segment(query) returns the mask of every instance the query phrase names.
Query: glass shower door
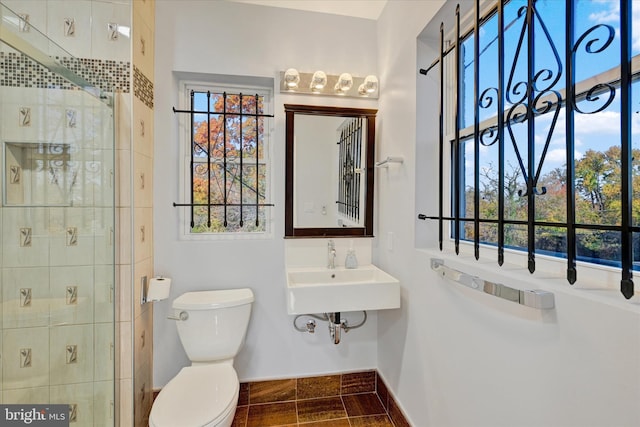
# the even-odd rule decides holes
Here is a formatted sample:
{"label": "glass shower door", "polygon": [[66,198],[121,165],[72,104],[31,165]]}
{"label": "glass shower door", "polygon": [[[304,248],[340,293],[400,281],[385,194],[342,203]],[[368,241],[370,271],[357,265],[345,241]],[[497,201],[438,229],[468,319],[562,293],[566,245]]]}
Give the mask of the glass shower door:
{"label": "glass shower door", "polygon": [[114,127],[111,95],[88,90],[80,78],[52,61],[50,67],[46,59],[69,55],[31,27],[28,38],[18,39],[21,21],[2,5],[2,41],[0,45],[0,106],[2,110],[0,132],[1,155],[0,168],[0,186],[2,193],[0,212],[0,330],[0,404],[39,405],[67,405],[69,421],[71,426],[111,426],[115,425],[114,372],[115,361],[114,299]]}

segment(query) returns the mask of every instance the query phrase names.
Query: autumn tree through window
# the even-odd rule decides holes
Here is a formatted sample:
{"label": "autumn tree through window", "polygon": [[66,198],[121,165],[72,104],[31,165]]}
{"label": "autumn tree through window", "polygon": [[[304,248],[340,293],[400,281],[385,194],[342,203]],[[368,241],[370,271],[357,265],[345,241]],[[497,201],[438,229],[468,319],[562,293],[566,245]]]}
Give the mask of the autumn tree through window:
{"label": "autumn tree through window", "polygon": [[188,207],[190,211],[189,226],[191,234],[219,233],[251,233],[267,231],[269,202],[267,132],[270,115],[266,114],[265,93],[256,93],[246,94],[237,90],[233,92],[196,89],[190,88],[189,93],[189,110],[176,111],[186,115],[190,124],[189,149],[185,153],[188,157],[189,188],[186,192],[191,202],[173,205]]}

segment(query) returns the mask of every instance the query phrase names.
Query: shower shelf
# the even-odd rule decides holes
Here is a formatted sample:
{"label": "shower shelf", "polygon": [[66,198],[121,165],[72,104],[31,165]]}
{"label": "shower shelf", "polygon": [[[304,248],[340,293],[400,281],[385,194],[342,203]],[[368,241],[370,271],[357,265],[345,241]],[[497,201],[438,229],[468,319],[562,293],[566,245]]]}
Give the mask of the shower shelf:
{"label": "shower shelf", "polygon": [[5,206],[70,206],[72,202],[72,191],[77,182],[78,168],[78,162],[72,161],[71,148],[69,144],[59,143],[5,142],[3,148],[3,158],[5,174],[3,189],[3,202]]}

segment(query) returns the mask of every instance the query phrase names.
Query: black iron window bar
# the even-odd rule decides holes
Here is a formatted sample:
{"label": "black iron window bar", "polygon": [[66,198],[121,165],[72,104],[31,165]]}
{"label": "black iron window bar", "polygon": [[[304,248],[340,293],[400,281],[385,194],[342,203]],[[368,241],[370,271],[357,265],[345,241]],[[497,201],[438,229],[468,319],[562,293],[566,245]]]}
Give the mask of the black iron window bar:
{"label": "black iron window bar", "polygon": [[[633,225],[632,208],[632,187],[631,84],[640,78],[640,72],[632,72],[632,1],[620,0],[620,78],[609,82],[599,83],[578,92],[576,80],[576,54],[580,48],[588,54],[595,55],[607,49],[614,39],[615,29],[607,24],[594,25],[576,38],[574,33],[575,15],[575,0],[565,0],[565,47],[564,58],[566,66],[564,76],[560,56],[536,8],[536,0],[530,0],[517,12],[522,21],[518,46],[508,78],[505,74],[505,48],[504,31],[516,22],[509,22],[505,28],[504,8],[508,1],[500,0],[484,16],[480,16],[480,0],[475,0],[473,29],[462,35],[460,25],[460,5],[456,7],[455,41],[445,49],[444,22],[440,27],[439,57],[426,69],[419,69],[424,76],[434,67],[439,66],[440,91],[439,109],[439,208],[437,216],[418,214],[420,220],[438,220],[439,248],[443,249],[444,221],[451,221],[455,251],[458,255],[461,236],[461,222],[472,222],[474,229],[474,256],[478,260],[480,247],[480,224],[497,224],[497,263],[503,265],[505,242],[505,225],[524,225],[527,229],[528,271],[535,272],[535,232],[537,227],[553,227],[566,229],[567,281],[573,285],[577,279],[576,263],[577,257],[576,230],[619,231],[621,238],[621,292],[627,300],[634,295],[632,234],[640,231],[640,227]],[[574,157],[575,132],[574,113],[591,114],[603,111],[615,98],[617,90],[620,94],[621,176],[621,216],[619,225],[587,224],[576,222],[575,162]],[[479,32],[480,27],[496,14],[498,29],[497,43],[498,67],[497,86],[481,91],[479,83],[479,68],[480,60],[479,37],[474,37],[474,119],[473,123],[474,157],[474,218],[461,216],[463,184],[463,141],[460,134],[462,126],[461,47],[466,38]],[[566,113],[566,223],[535,220],[535,198],[546,194],[546,188],[538,186],[538,182],[553,130],[562,106]],[[455,55],[455,136],[451,143],[452,185],[452,216],[444,216],[445,90],[445,57],[453,51]],[[527,199],[527,220],[505,220],[504,180],[505,164],[505,127],[513,144],[526,187],[519,195]],[[498,149],[498,219],[480,218],[479,152],[481,145],[490,146],[496,144]],[[535,70],[534,27],[536,21],[543,30],[554,52],[557,70]],[[553,113],[553,123],[540,157],[539,164],[535,164],[535,135],[534,118],[549,112]],[[511,129],[512,124],[527,122],[527,163],[523,162]],[[527,81],[513,82],[517,57],[524,45],[527,53]],[[497,124],[480,130],[480,108],[486,108],[493,103],[497,104]],[[578,101],[599,102],[603,104],[589,111],[578,106]],[[551,88],[564,77],[565,82],[564,94]],[[605,39],[598,38],[597,31],[606,33]],[[511,102],[511,107],[505,108],[505,100]]]}
{"label": "black iron window bar", "polygon": [[[264,207],[273,207],[273,203],[260,203],[260,198],[265,196],[259,190],[260,179],[259,175],[260,165],[259,157],[261,136],[259,132],[258,118],[272,118],[274,115],[258,113],[262,96],[258,94],[252,95],[255,103],[255,112],[244,112],[243,99],[248,96],[241,94],[230,94],[223,92],[222,111],[211,111],[211,92],[207,90],[207,111],[201,111],[196,109],[194,98],[196,91],[191,90],[190,95],[190,110],[184,110],[173,108],[173,113],[184,113],[190,115],[191,140],[190,145],[190,203],[173,203],[174,207],[191,207],[190,226],[193,230],[195,225],[194,212],[194,207],[207,207],[207,227],[211,227],[211,207],[223,207],[223,224],[226,229],[228,225],[228,207],[239,207],[239,224],[242,228],[244,224],[243,213],[243,207],[255,207],[255,225],[259,227],[259,208]],[[223,125],[222,173],[223,177],[223,203],[213,203],[211,187],[212,172],[211,167],[213,162],[220,160],[212,158],[213,144],[210,126],[212,116],[221,116]],[[243,146],[244,137],[243,122],[243,117],[252,117],[256,119],[255,133],[254,137],[256,142],[255,153],[255,186],[251,186],[243,179],[243,169],[244,165]],[[230,167],[232,163],[227,155],[227,117],[239,117],[239,172],[234,174]],[[202,163],[196,161],[196,148],[207,156],[206,164],[207,172],[207,203],[195,203],[194,172],[196,165]],[[202,145],[195,141],[194,132],[195,114],[201,114],[206,115],[207,132],[206,146]],[[228,202],[228,179],[238,182],[239,194],[239,203]],[[240,97],[238,111],[227,111],[227,99],[228,95]],[[255,203],[245,203],[243,197],[243,191],[246,187],[255,194]]]}
{"label": "black iron window bar", "polygon": [[360,217],[361,176],[360,172],[361,168],[362,133],[363,125],[363,118],[353,118],[340,129],[339,141],[337,143],[339,150],[339,154],[338,199],[336,202],[338,205],[338,212],[347,218],[352,220],[358,222]]}

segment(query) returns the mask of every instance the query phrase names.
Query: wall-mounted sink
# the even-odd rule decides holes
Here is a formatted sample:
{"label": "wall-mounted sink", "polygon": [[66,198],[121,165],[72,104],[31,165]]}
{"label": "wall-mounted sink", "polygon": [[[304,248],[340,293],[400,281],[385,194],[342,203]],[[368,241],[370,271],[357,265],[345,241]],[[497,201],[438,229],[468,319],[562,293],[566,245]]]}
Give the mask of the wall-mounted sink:
{"label": "wall-mounted sink", "polygon": [[398,280],[374,265],[366,265],[353,269],[337,268],[333,269],[308,267],[287,269],[287,308],[288,314],[326,313],[400,308],[400,286]]}

